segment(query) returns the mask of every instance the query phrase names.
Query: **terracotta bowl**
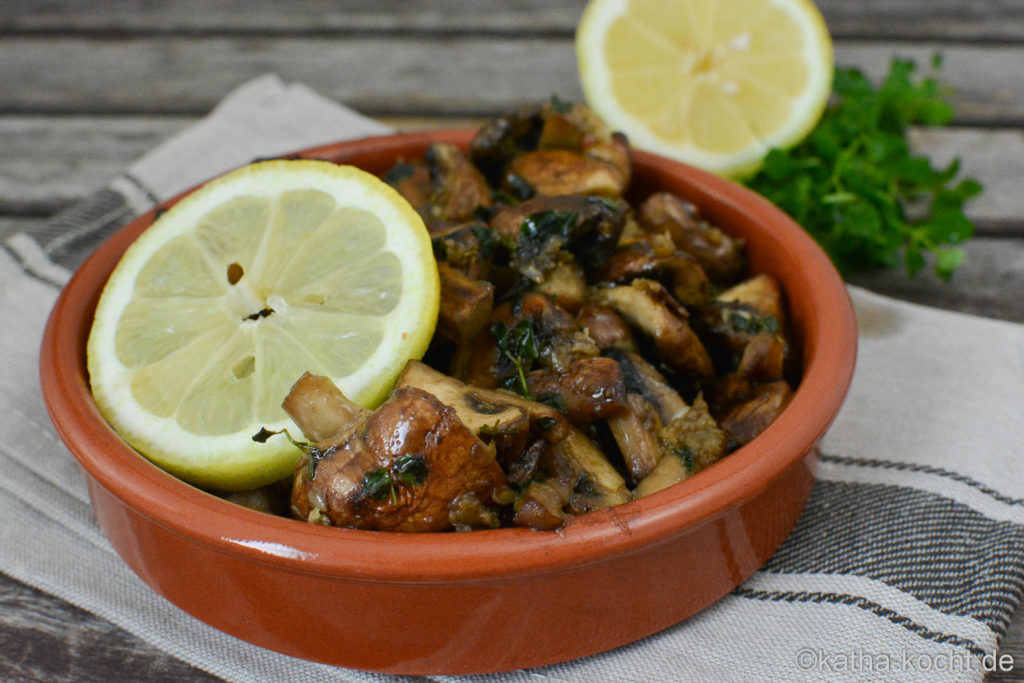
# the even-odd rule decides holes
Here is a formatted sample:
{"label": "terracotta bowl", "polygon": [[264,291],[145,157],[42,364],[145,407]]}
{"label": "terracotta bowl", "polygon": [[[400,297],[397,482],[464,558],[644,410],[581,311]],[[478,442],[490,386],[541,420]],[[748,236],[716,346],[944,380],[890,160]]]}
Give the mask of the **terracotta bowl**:
{"label": "terracotta bowl", "polygon": [[[781,281],[788,299],[794,333],[802,350],[803,379],[786,411],[760,436],[699,475],[653,495],[612,509],[578,517],[557,533],[516,528],[460,533],[408,535],[321,527],[251,511],[186,484],[158,469],[121,441],[98,412],[89,392],[85,347],[99,291],[124,250],[153,220],[152,211],[131,222],[104,244],[80,267],[57,301],[46,330],[41,355],[41,386],[55,427],[87,475],[95,518],[122,559],[155,591],[202,621],[251,643],[305,659],[363,669],[408,674],[489,672],[549,664],[614,648],[669,627],[716,601],[758,569],[785,539],[801,513],[812,486],[818,457],[815,446],[836,414],[851,382],[856,348],[855,320],[845,287],[825,255],[799,227],[769,203],[724,179],[654,155],[636,152],[634,190],[639,196],[661,188],[691,199],[713,222],[748,241],[751,271],[770,273]],[[419,158],[432,141],[468,144],[470,131],[444,131],[383,137],[318,147],[295,155],[353,164],[381,174],[398,158]]]}

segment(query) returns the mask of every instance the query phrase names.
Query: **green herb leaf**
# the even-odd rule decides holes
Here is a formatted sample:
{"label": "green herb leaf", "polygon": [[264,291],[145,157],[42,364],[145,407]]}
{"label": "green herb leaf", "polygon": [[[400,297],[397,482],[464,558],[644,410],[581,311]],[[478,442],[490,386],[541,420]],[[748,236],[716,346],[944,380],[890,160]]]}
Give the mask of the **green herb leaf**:
{"label": "green herb leaf", "polygon": [[550,98],[550,106],[555,112],[564,114],[569,113],[572,109],[573,105],[571,101],[565,101],[558,97],[558,95],[553,93]]}
{"label": "green herb leaf", "polygon": [[399,481],[406,484],[419,486],[423,484],[426,479],[428,472],[426,459],[423,455],[417,454],[406,454],[396,457],[392,468]]}
{"label": "green herb leaf", "polygon": [[322,460],[335,452],[333,448],[322,449],[311,443],[295,440],[286,429],[274,431],[262,427],[259,431],[251,437],[253,441],[260,443],[266,443],[267,440],[274,435],[283,434],[291,444],[300,449],[308,458],[307,476],[310,480],[314,479],[317,465]]}
{"label": "green herb leaf", "polygon": [[[916,77],[914,61],[893,59],[885,80],[877,87],[858,69],[837,68],[833,78],[833,99],[816,128],[803,142],[787,150],[771,149],[759,172],[746,181],[748,186],[768,198],[802,225],[822,245],[844,277],[862,269],[903,265],[909,275],[916,275],[931,259],[935,273],[948,280],[963,258],[962,250],[948,248],[972,237],[975,228],[963,211],[964,202],[981,193],[981,185],[971,178],[956,181],[960,164],[956,161],[937,169],[927,157],[912,154],[906,135],[910,125],[940,126],[950,123],[954,112],[944,98],[943,89],[933,76]],[[941,66],[940,55],[932,59],[933,70]]]}
{"label": "green herb leaf", "polygon": [[360,485],[361,492],[366,496],[374,500],[383,500],[390,495],[394,502],[396,498],[394,486],[389,473],[384,467],[379,467],[365,474]]}
{"label": "green herb leaf", "polygon": [[695,454],[689,447],[681,445],[676,445],[672,447],[671,452],[675,455],[680,458],[684,467],[687,472],[693,472],[695,465]]}
{"label": "green herb leaf", "polygon": [[508,360],[512,362],[515,369],[515,375],[509,379],[510,387],[525,397],[532,400],[532,395],[529,391],[525,375],[539,355],[535,330],[529,320],[522,320],[511,328],[500,321],[494,323],[490,330],[499,349]]}
{"label": "green herb leaf", "polygon": [[520,236],[517,257],[522,260],[529,260],[532,254],[541,252],[551,239],[559,239],[562,245],[567,244],[573,228],[577,221],[578,216],[576,212],[570,212],[549,210],[528,215],[523,221],[520,227]]}

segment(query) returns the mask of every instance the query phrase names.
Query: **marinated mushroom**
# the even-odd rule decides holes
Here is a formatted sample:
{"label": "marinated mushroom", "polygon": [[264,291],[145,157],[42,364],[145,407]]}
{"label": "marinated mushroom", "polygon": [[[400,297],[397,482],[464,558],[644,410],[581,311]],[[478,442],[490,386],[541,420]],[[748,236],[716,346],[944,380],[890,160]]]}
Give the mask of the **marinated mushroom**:
{"label": "marinated mushroom", "polygon": [[292,514],[315,523],[394,531],[462,531],[508,525],[555,530],[583,514],[622,504],[694,477],[764,431],[785,409],[800,378],[782,288],[769,274],[747,274],[746,244],[710,221],[688,198],[665,192],[636,196],[626,137],[610,131],[586,106],[553,100],[485,123],[465,151],[445,143],[431,146],[423,159],[399,161],[385,177],[423,217],[433,242],[441,286],[441,306],[434,339],[425,361],[409,360],[388,400],[371,412],[353,403],[328,379],[305,374],[285,399],[284,407],[308,439],[290,485]]}

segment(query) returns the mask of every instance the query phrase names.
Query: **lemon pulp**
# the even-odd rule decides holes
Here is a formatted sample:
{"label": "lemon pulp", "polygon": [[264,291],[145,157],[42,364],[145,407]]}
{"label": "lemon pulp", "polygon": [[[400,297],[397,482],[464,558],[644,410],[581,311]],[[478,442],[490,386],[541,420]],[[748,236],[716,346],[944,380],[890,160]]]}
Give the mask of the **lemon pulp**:
{"label": "lemon pulp", "polygon": [[582,86],[588,104],[614,128],[624,131],[636,147],[659,153],[729,176],[742,176],[757,169],[769,148],[793,145],[808,134],[820,118],[830,94],[833,61],[831,39],[820,13],[809,0],[590,0],[581,18],[576,35],[576,52]]}
{"label": "lemon pulp", "polygon": [[287,443],[257,444],[250,437],[262,427],[277,429],[291,424],[280,405],[291,384],[306,370],[332,378],[350,398],[370,408],[381,402],[407,360],[422,355],[432,335],[438,309],[439,287],[429,239],[422,221],[403,198],[376,177],[356,169],[318,161],[272,161],[250,165],[211,182],[166,212],[128,249],[111,276],[99,302],[88,344],[88,363],[93,394],[101,411],[126,441],[167,471],[198,485],[227,491],[253,488],[287,476],[298,453]]}

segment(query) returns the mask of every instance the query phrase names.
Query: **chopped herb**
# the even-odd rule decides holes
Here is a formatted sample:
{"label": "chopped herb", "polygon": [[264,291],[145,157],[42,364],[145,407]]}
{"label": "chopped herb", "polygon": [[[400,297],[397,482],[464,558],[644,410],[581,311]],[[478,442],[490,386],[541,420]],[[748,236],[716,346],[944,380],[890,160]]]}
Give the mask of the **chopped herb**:
{"label": "chopped herb", "polygon": [[521,236],[519,248],[534,248],[538,251],[537,245],[542,245],[551,239],[556,238],[560,239],[563,244],[567,243],[578,218],[577,212],[548,210],[529,215],[525,218],[520,227]]}
{"label": "chopped herb", "polygon": [[623,203],[610,198],[593,196],[588,198],[589,202],[601,204],[605,208],[615,212],[622,211],[624,208]]}
{"label": "chopped herb", "polygon": [[503,428],[501,426],[500,421],[496,420],[494,424],[487,424],[481,425],[478,429],[478,435],[492,437],[500,435],[504,432]]}
{"label": "chopped herb", "polygon": [[[915,62],[895,58],[885,79],[877,89],[861,71],[851,68],[836,68],[834,79],[834,98],[816,128],[803,142],[787,150],[773,149],[768,154],[760,171],[745,183],[769,199],[800,223],[821,245],[844,276],[862,269],[903,265],[909,275],[916,275],[926,264],[925,254],[933,254],[933,272],[947,281],[965,256],[958,246],[973,235],[975,227],[962,211],[965,201],[980,194],[983,186],[971,178],[957,180],[959,161],[954,160],[943,168],[934,168],[927,157],[913,154],[907,139],[909,125],[941,126],[950,123],[953,113],[935,77],[914,78]],[[907,208],[912,205],[919,210],[911,217]]]}
{"label": "chopped herb", "polygon": [[506,246],[501,239],[496,231],[482,224],[474,224],[469,228],[479,243],[479,253],[482,258],[488,258],[493,255],[499,247]]}
{"label": "chopped herb", "polygon": [[467,393],[466,399],[472,409],[476,412],[484,414],[496,414],[502,412],[506,406],[490,402],[482,399],[477,395],[473,393]]}
{"label": "chopped herb", "polygon": [[574,483],[573,492],[580,495],[587,496],[593,496],[598,493],[598,489],[595,479],[587,472],[581,472]]}
{"label": "chopped herb", "polygon": [[513,253],[512,266],[522,275],[536,282],[541,282],[544,278],[544,273],[556,264],[559,252],[567,245],[578,221],[578,214],[574,212],[548,210],[529,215],[521,222],[517,246]]}
{"label": "chopped herb", "polygon": [[553,393],[547,393],[537,398],[537,402],[548,406],[560,412],[564,413],[566,409],[565,403],[563,399],[560,395]]}
{"label": "chopped herb", "polygon": [[406,162],[398,162],[388,171],[384,178],[385,182],[389,184],[394,184],[412,176],[415,172],[415,166]]}
{"label": "chopped herb", "polygon": [[399,481],[406,484],[413,485],[422,485],[427,477],[428,471],[426,459],[423,455],[417,454],[407,454],[397,457],[394,462],[393,470],[397,475]]}
{"label": "chopped herb", "polygon": [[490,221],[494,212],[492,207],[478,205],[473,212],[473,218],[486,223]]}
{"label": "chopped herb", "polygon": [[530,320],[523,320],[510,329],[502,321],[494,322],[490,330],[496,341],[498,347],[502,354],[515,366],[514,390],[527,398],[532,399],[525,376],[533,361],[537,359],[539,355],[535,331]]}
{"label": "chopped herb", "polygon": [[759,317],[741,309],[730,313],[728,320],[730,326],[738,331],[747,333],[753,335],[762,332],[778,333],[780,329],[779,322],[775,316]]}
{"label": "chopped herb", "polygon": [[516,279],[516,282],[504,291],[498,299],[498,304],[508,302],[514,305],[518,305],[527,292],[536,284],[528,278],[521,276]]}
{"label": "chopped herb", "polygon": [[288,441],[301,450],[308,458],[307,476],[310,480],[314,479],[317,465],[320,461],[334,453],[334,448],[322,449],[313,444],[307,442],[297,441],[291,436],[287,429],[275,431],[270,430],[262,428],[250,438],[259,443],[266,443],[270,437],[279,434],[284,434]]}
{"label": "chopped herb", "polygon": [[534,187],[520,175],[514,173],[510,173],[506,175],[505,181],[511,195],[520,201],[524,201],[532,198],[536,195],[536,191]]}
{"label": "chopped herb", "polygon": [[552,94],[550,100],[550,108],[557,113],[566,114],[572,110],[573,106],[573,102],[563,100],[556,95],[558,94]]}
{"label": "chopped herb", "polygon": [[521,201],[511,193],[503,189],[499,188],[490,192],[492,204],[498,205],[517,206]]}
{"label": "chopped herb", "polygon": [[693,472],[695,465],[695,454],[689,447],[681,445],[676,445],[671,448],[673,454],[680,458],[684,467],[687,472]]}
{"label": "chopped herb", "polygon": [[378,468],[365,474],[361,483],[361,491],[365,496],[375,500],[383,500],[390,495],[392,502],[397,504],[397,495],[394,484],[388,471],[382,467]]}

